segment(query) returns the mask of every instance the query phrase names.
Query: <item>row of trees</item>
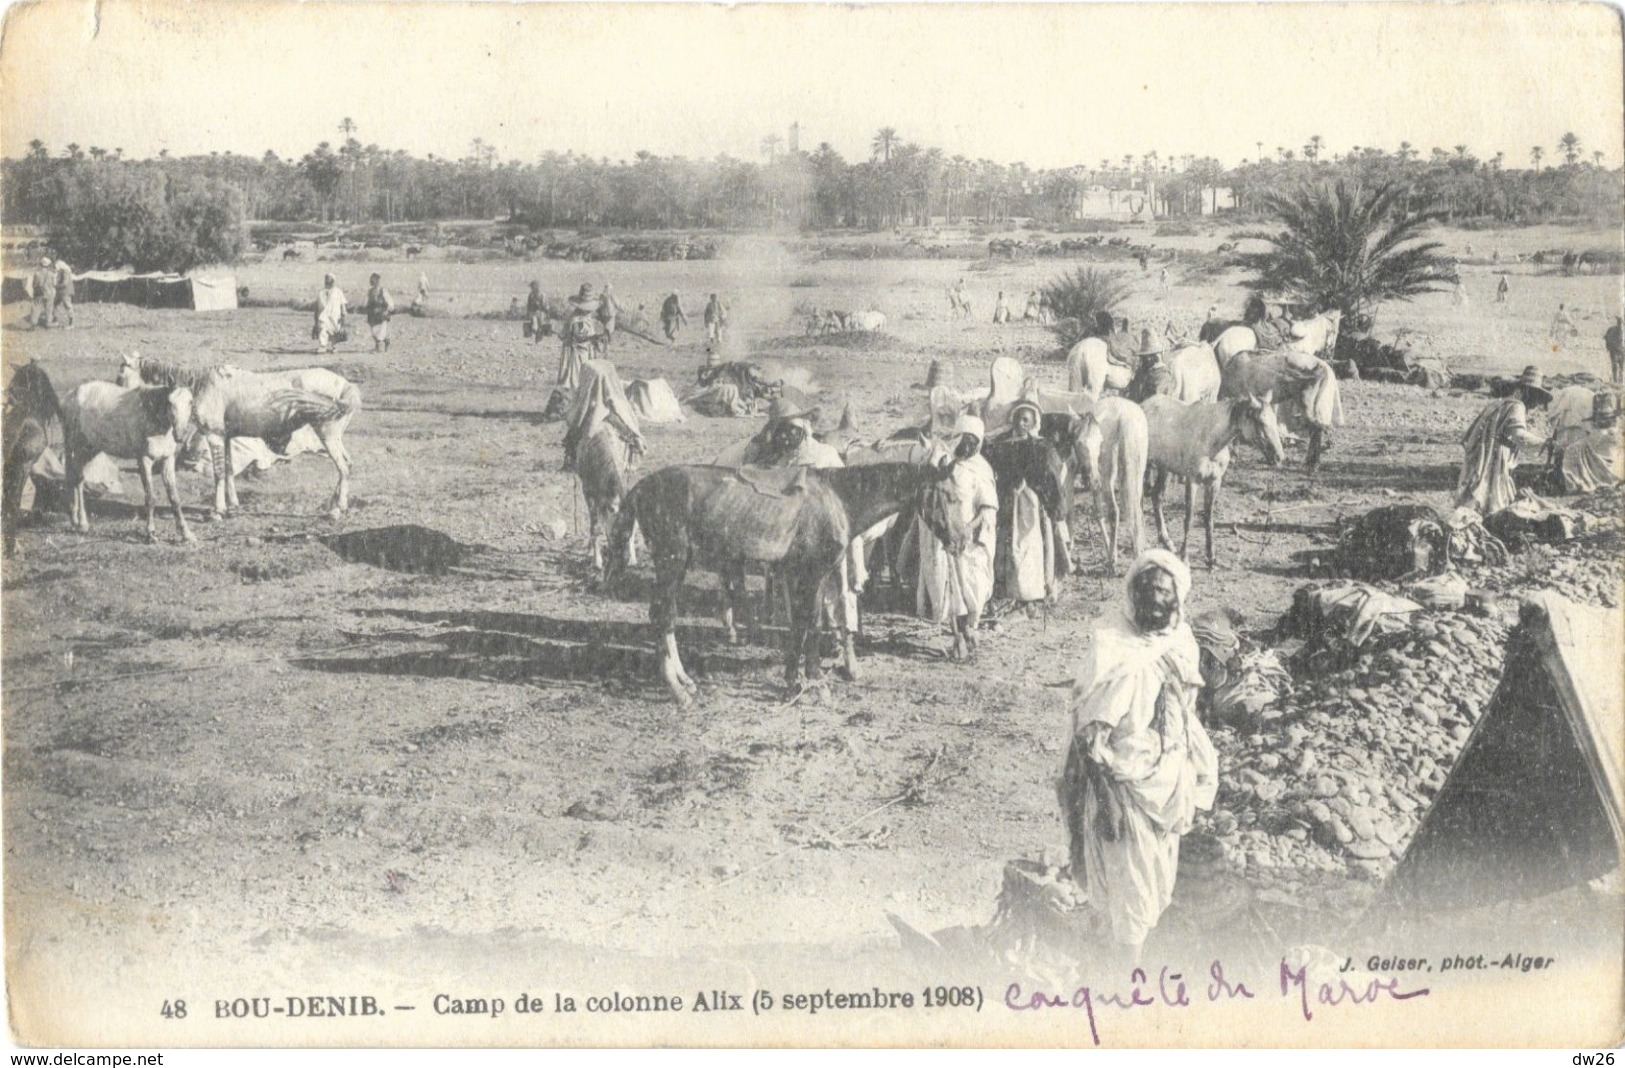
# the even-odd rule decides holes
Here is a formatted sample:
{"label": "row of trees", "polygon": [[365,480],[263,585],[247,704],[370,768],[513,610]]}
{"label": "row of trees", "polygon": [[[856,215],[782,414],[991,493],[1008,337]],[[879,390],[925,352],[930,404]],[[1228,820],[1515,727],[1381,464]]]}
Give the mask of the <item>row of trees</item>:
{"label": "row of trees", "polygon": [[660,157],[643,151],[627,162],[549,151],[533,162],[502,161],[495,146],[477,137],[462,158],[418,157],[359,141],[353,121],[344,119],[339,146],[324,141],[296,161],[269,151],[259,158],[230,153],[131,161],[120,150],[70,145],[58,154],[36,140],[23,158],[3,161],[5,211],[16,222],[48,222],[60,216],[76,174],[84,168],[155,169],[167,179],[206,180],[237,188],[249,218],[327,221],[386,222],[505,216],[547,227],[890,227],[972,219],[990,223],[1021,217],[1062,225],[1079,217],[1090,191],[1107,189],[1159,216],[1231,209],[1256,214],[1266,198],[1313,180],[1356,179],[1367,185],[1399,183],[1418,201],[1438,205],[1448,218],[1470,215],[1514,223],[1563,218],[1617,219],[1621,202],[1620,174],[1568,132],[1548,151],[1536,146],[1527,169],[1509,167],[1502,153],[1481,161],[1463,144],[1422,154],[1407,142],[1392,151],[1364,145],[1330,156],[1318,135],[1298,150],[1283,147],[1228,168],[1214,157],[1172,156],[1155,151],[1049,170],[968,158],[906,141],[890,126],[875,133],[869,159],[849,162],[825,142],[812,151],[786,151],[777,135],[762,139],[762,159]]}

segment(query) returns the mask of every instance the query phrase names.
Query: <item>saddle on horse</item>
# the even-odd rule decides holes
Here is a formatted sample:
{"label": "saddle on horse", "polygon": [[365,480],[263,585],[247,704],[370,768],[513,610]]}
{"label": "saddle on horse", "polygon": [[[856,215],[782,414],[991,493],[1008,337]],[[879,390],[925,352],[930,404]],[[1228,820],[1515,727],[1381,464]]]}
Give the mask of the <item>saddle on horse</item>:
{"label": "saddle on horse", "polygon": [[1107,345],[1109,362],[1133,370],[1138,370],[1140,363],[1138,342],[1129,331],[1118,331],[1103,338]]}

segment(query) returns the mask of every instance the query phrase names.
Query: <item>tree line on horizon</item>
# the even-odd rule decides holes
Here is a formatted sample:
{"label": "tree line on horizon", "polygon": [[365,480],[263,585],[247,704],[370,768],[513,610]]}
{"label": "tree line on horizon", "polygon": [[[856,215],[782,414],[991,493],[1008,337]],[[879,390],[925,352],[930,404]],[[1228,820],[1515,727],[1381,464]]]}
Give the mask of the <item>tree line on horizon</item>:
{"label": "tree line on horizon", "polygon": [[868,158],[849,162],[826,142],[809,151],[788,151],[778,135],[764,137],[760,161],[722,155],[706,160],[639,152],[629,161],[547,151],[536,161],[502,160],[495,145],[476,137],[463,158],[421,157],[360,142],[353,120],[341,121],[342,144],[322,142],[299,159],[229,153],[131,160],[120,150],[69,144],[57,153],[36,139],[21,158],[0,160],[0,182],[7,221],[62,227],[75,215],[94,210],[113,235],[78,251],[82,262],[109,258],[139,241],[135,231],[184,230],[195,221],[212,236],[236,219],[383,224],[500,217],[538,228],[694,229],[719,228],[877,229],[971,222],[997,226],[1018,218],[1063,228],[1079,220],[1085,198],[1104,190],[1157,218],[1211,212],[1243,219],[1260,219],[1273,199],[1306,185],[1344,181],[1404,187],[1405,210],[1429,209],[1450,222],[1472,219],[1518,224],[1566,220],[1618,223],[1623,203],[1621,173],[1567,132],[1551,149],[1532,147],[1527,168],[1509,166],[1502,154],[1479,160],[1462,144],[1424,154],[1407,142],[1392,151],[1367,145],[1331,155],[1318,135],[1299,149],[1281,148],[1228,168],[1212,157],[1169,157],[1154,150],[1070,167],[1041,169],[956,156],[907,141],[891,126],[876,131]]}

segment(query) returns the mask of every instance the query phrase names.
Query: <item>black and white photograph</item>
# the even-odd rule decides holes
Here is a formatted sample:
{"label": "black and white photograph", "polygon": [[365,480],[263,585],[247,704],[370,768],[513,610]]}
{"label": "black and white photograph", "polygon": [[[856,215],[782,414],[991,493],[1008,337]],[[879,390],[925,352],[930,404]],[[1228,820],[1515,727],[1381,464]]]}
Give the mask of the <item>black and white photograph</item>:
{"label": "black and white photograph", "polygon": [[4,559],[0,576],[5,1003],[12,1049],[762,1047],[1541,1048],[1606,1066],[1625,1037],[1625,441],[1625,45],[1620,8],[1602,3],[570,3],[43,0],[7,7],[0,42]]}

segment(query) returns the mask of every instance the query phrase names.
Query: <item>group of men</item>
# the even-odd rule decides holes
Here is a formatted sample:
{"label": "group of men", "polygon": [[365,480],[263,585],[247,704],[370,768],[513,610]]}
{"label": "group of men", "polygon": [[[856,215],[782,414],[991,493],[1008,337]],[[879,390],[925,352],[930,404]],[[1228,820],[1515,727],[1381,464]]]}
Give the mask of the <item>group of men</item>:
{"label": "group of men", "polygon": [[1545,451],[1555,477],[1565,492],[1584,493],[1615,485],[1625,479],[1625,460],[1619,440],[1620,398],[1616,387],[1593,391],[1584,387],[1568,387],[1551,420],[1551,436],[1543,439],[1530,425],[1530,412],[1553,407],[1554,394],[1545,388],[1544,376],[1536,366],[1526,367],[1507,396],[1486,404],[1463,437],[1465,455],[1457,486],[1456,504],[1487,516],[1513,504],[1519,494],[1513,475],[1521,460]]}
{"label": "group of men", "polygon": [[47,328],[61,323],[68,327],[73,327],[75,282],[72,269],[64,260],[42,257],[40,265],[26,280],[26,291],[31,301],[29,323],[36,328]]}
{"label": "group of men", "polygon": [[[318,354],[332,353],[337,345],[348,338],[345,320],[349,310],[346,296],[338,285],[334,274],[326,272],[315,302],[312,339],[316,341]],[[376,272],[370,275],[368,292],[363,309],[374,344],[374,352],[388,352],[390,345],[390,322],[395,311],[394,299],[383,285],[381,275]],[[420,297],[426,290],[426,280],[420,279]]]}

